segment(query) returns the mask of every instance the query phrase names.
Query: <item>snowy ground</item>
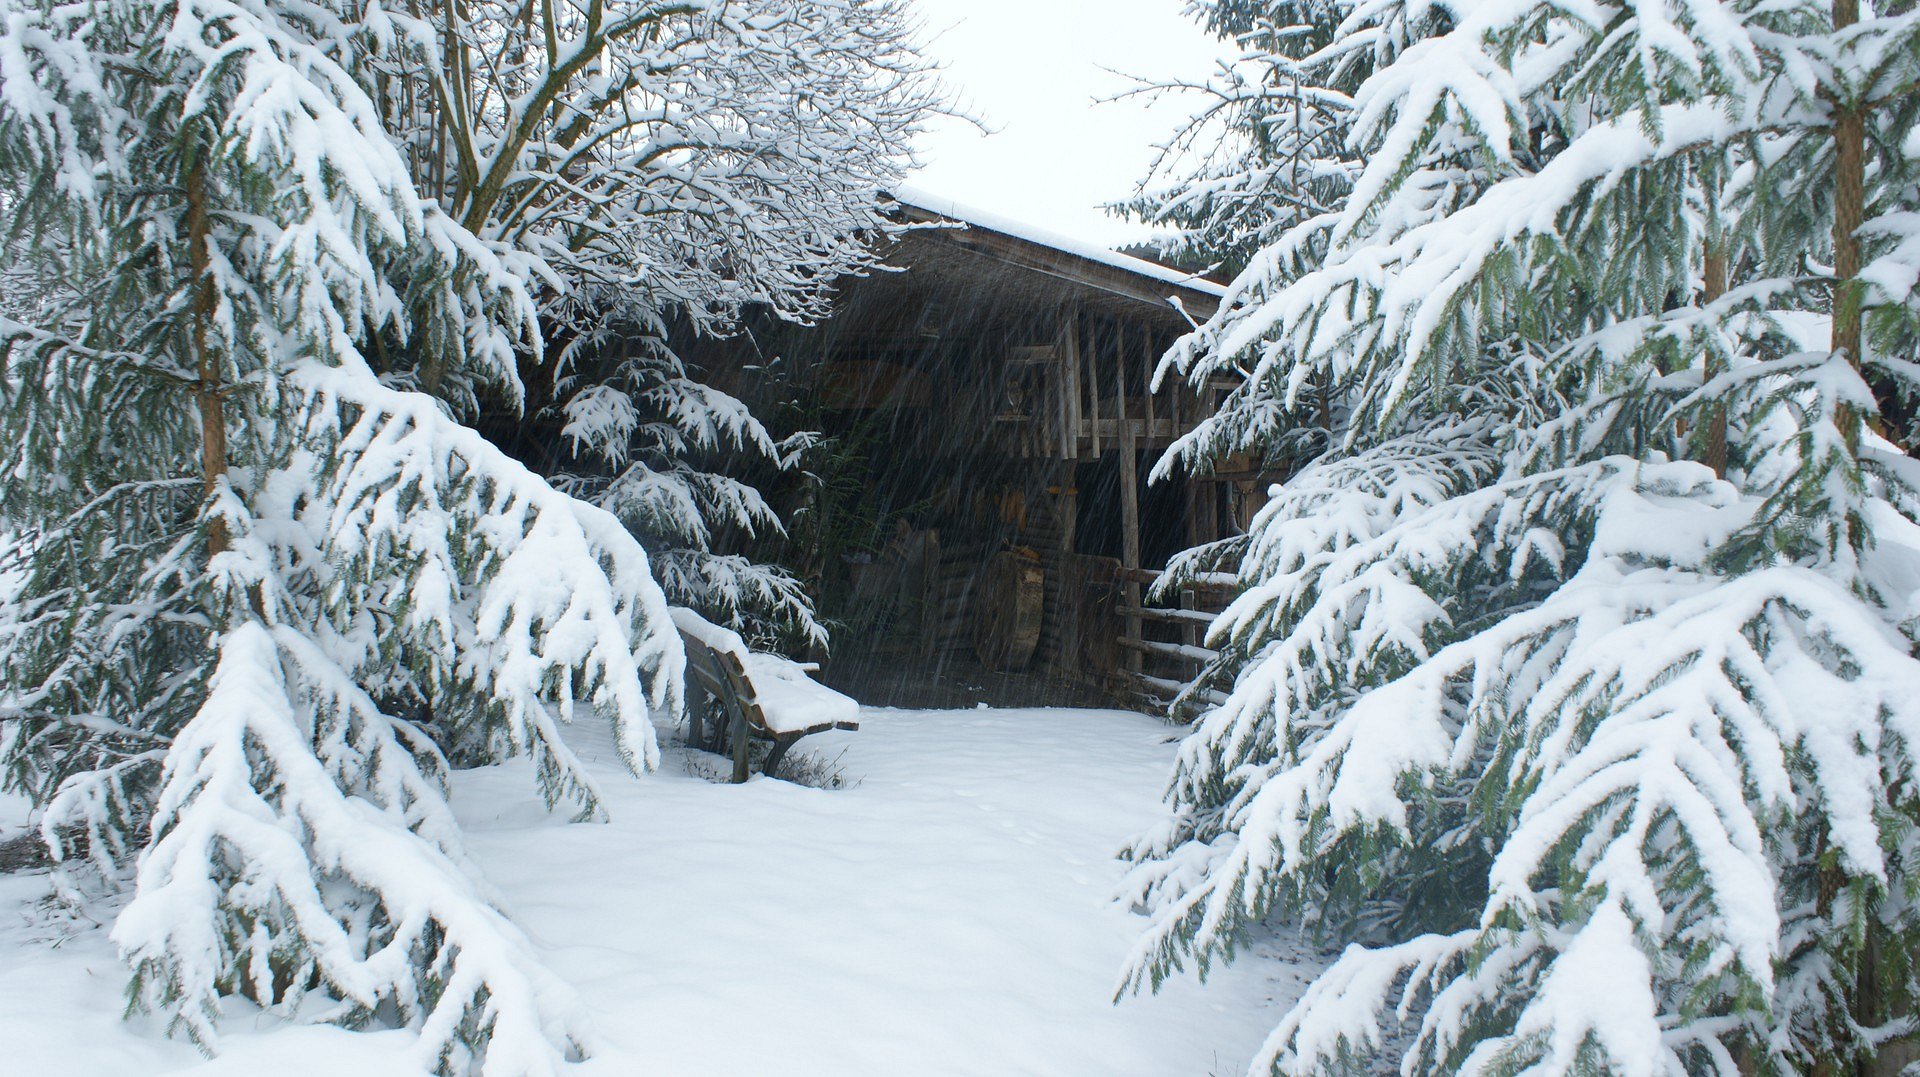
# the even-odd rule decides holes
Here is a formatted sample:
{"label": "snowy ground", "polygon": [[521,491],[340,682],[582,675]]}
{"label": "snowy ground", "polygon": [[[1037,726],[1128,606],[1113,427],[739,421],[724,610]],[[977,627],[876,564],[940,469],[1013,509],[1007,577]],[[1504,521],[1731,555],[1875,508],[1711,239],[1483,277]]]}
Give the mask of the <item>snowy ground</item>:
{"label": "snowy ground", "polygon": [[[810,738],[810,755],[837,761],[851,788],[827,791],[760,779],[736,788],[691,775],[705,760],[670,747],[663,772],[638,781],[624,776],[607,742],[585,727],[573,738],[606,790],[615,821],[606,826],[568,825],[544,814],[524,766],[463,773],[454,799],[476,857],[554,969],[578,990],[599,1038],[581,1076],[644,1074],[1204,1075],[1239,1073],[1268,1027],[1301,989],[1314,960],[1283,946],[1255,950],[1202,988],[1185,978],[1151,998],[1108,1001],[1139,922],[1107,900],[1121,869],[1111,853],[1152,818],[1173,747],[1168,726],[1133,714],[1069,710],[866,711],[863,731]],[[237,1013],[227,1022],[222,1056],[211,1064],[146,1023],[118,1020],[126,974],[101,932],[30,915],[46,877],[0,876],[0,1071],[28,1074],[405,1074],[406,1033],[355,1034]],[[0,803],[0,832],[19,823],[17,806]]]}

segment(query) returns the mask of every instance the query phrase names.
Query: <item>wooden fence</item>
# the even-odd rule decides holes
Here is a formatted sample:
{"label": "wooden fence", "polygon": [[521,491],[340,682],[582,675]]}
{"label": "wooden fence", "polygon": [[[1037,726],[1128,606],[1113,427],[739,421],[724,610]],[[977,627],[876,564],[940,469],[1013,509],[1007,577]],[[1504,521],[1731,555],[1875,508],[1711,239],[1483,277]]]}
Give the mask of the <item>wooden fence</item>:
{"label": "wooden fence", "polygon": [[[1174,606],[1149,606],[1137,596],[1151,594],[1163,575],[1155,570],[1121,568],[1116,573],[1126,584],[1126,600],[1117,608],[1122,630],[1116,641],[1124,657],[1117,672],[1121,695],[1129,703],[1165,712],[1219,653],[1205,646],[1207,632],[1239,588],[1232,575],[1207,574],[1183,584],[1172,596]],[[1217,692],[1208,692],[1202,701],[1219,703],[1225,699]]]}

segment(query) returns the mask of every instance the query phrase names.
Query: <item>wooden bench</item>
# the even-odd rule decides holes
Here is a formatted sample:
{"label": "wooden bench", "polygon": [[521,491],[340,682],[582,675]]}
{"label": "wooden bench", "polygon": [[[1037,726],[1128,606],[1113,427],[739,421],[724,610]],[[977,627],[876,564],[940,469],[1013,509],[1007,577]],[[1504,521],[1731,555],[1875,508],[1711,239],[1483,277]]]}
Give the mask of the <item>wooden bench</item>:
{"label": "wooden bench", "polygon": [[[690,744],[714,750],[729,745],[733,763],[732,782],[745,782],[749,776],[748,745],[755,736],[771,741],[773,746],[763,764],[761,773],[774,778],[780,761],[795,742],[808,735],[833,729],[858,730],[858,702],[807,677],[808,668],[779,656],[751,651],[735,632],[710,623],[691,610],[674,606],[670,611],[682,640],[687,660],[687,707]],[[725,724],[716,723],[709,736],[706,726],[710,706]]]}

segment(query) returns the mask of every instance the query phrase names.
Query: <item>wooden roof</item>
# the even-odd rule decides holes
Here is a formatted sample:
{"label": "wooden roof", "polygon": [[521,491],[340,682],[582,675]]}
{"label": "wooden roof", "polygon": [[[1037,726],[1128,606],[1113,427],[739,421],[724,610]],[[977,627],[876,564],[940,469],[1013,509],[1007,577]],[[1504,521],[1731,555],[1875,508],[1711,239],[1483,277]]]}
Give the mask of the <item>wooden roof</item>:
{"label": "wooden roof", "polygon": [[1025,304],[1072,305],[1111,316],[1145,320],[1185,330],[1188,320],[1203,321],[1214,313],[1225,291],[1219,285],[1170,268],[1100,248],[904,188],[892,195],[904,221],[922,226],[907,232],[887,261],[903,270],[902,277],[924,279],[899,282],[914,291],[944,285],[978,301],[1008,300]]}

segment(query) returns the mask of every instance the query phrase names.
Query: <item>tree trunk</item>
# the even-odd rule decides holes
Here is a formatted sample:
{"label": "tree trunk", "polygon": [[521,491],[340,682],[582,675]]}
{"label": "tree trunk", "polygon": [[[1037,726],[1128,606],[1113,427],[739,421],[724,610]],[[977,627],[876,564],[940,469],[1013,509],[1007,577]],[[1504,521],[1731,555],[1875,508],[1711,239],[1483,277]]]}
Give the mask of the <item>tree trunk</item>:
{"label": "tree trunk", "polygon": [[[1830,349],[1858,369],[1862,359],[1862,286],[1857,278],[1862,265],[1862,250],[1857,234],[1864,218],[1865,118],[1861,102],[1835,99],[1833,129],[1835,152],[1833,239],[1834,252]],[[1860,418],[1851,406],[1842,406],[1835,419],[1850,451],[1858,448]],[[1833,26],[1837,34],[1859,21],[1859,0],[1833,0]]]}
{"label": "tree trunk", "polygon": [[[1727,434],[1728,412],[1723,400],[1710,405],[1702,449],[1702,462],[1711,468],[1718,477],[1724,478],[1727,470]],[[1724,296],[1727,287],[1728,257],[1724,242],[1711,238],[1706,245],[1703,257],[1703,306],[1711,304]],[[1710,354],[1704,372],[1705,379],[1709,381],[1725,373],[1724,363]]]}
{"label": "tree trunk", "polygon": [[[210,497],[228,472],[228,455],[223,382],[218,357],[209,345],[209,336],[218,301],[217,286],[211,271],[211,230],[208,210],[204,156],[206,147],[190,147],[189,151],[196,154],[189,166],[186,187],[189,260],[195,288],[192,310],[191,339],[198,379],[194,395],[201,435],[203,496]],[[223,520],[215,518],[208,528],[207,547],[209,559],[227,551],[231,542]]]}
{"label": "tree trunk", "polygon": [[[1832,318],[1830,350],[1859,371],[1863,357],[1862,307],[1863,289],[1858,277],[1862,266],[1862,249],[1857,233],[1864,221],[1865,153],[1865,108],[1861,102],[1836,97],[1833,102],[1834,177]],[[1885,1019],[1875,971],[1877,942],[1869,935],[1856,959],[1849,1009],[1852,1022],[1868,1028]],[[1849,452],[1858,452],[1862,418],[1852,406],[1843,405],[1834,416]],[[1836,35],[1860,21],[1859,0],[1833,0],[1833,28]],[[1874,1073],[1874,1063],[1864,1060],[1849,1068],[1859,1077]]]}

